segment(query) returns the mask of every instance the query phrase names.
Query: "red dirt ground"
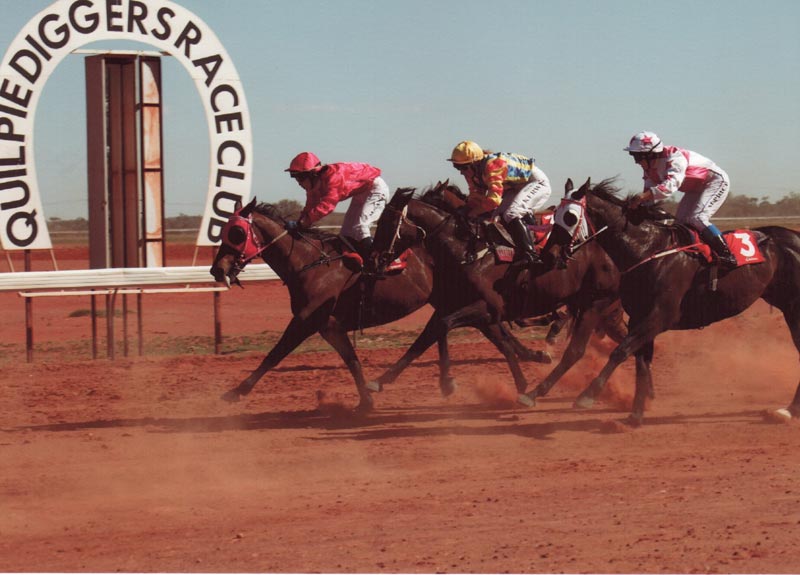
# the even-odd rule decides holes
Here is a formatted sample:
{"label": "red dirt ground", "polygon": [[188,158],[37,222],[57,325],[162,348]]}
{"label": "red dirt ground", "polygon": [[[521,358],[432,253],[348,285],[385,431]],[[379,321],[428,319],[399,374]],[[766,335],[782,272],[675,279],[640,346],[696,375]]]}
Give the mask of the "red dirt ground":
{"label": "red dirt ground", "polygon": [[[91,360],[87,354],[59,351],[64,342],[89,339],[89,319],[68,314],[89,305],[86,297],[41,298],[34,302],[35,362],[25,363],[24,303],[16,294],[0,294],[0,466],[0,571],[115,572],[674,572],[797,573],[800,524],[800,425],[767,423],[761,411],[788,405],[798,380],[797,354],[780,314],[762,303],[738,317],[700,331],[663,334],[657,341],[654,368],[656,398],[649,406],[644,427],[632,430],[619,423],[626,416],[633,385],[631,361],[620,368],[604,401],[588,412],[573,410],[571,401],[602,365],[610,347],[604,341],[533,410],[513,405],[509,369],[473,331],[460,331],[452,350],[459,390],[446,400],[437,391],[435,353],[430,351],[393,386],[376,396],[377,411],[361,419],[347,414],[357,399],[349,372],[319,337],[289,357],[239,404],[227,405],[218,397],[252,370],[288,322],[288,297],[279,282],[248,286],[222,295],[223,333],[228,337],[254,335],[264,342],[260,352],[167,355]],[[211,295],[146,295],[143,319],[146,341],[213,333]],[[359,335],[365,373],[374,377],[398,357],[430,313],[425,309],[400,322]],[[548,366],[524,365],[532,385],[547,372]],[[58,263],[66,269],[78,255],[62,252]]]}

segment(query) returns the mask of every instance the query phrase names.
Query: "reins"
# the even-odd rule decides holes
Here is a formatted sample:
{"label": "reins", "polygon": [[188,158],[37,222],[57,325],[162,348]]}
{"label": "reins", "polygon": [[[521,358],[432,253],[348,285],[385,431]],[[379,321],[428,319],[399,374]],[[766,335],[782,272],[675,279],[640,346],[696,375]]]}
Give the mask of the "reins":
{"label": "reins", "polygon": [[685,246],[681,246],[673,248],[651,255],[623,271],[621,271],[621,274],[626,274],[641,266],[651,261],[670,255],[681,252],[685,252],[703,245],[702,243],[695,243]]}
{"label": "reins", "polygon": [[[687,252],[702,246],[702,242],[682,246],[678,245],[673,233],[673,246],[665,250],[648,256],[626,269],[619,272],[623,275],[632,271],[649,262],[674,254],[682,252]],[[608,229],[608,225],[604,226],[581,241],[575,242],[581,228],[579,224],[569,246],[570,253],[572,253]],[[588,218],[586,206],[582,204],[581,220],[585,220],[589,229],[593,229],[592,221]],[[564,200],[581,204],[583,202],[572,200]]]}
{"label": "reins", "polygon": [[287,234],[288,232],[285,230],[274,238],[269,242],[262,246],[252,231],[252,227],[251,226],[250,231],[253,240],[255,244],[258,248],[256,252],[244,259],[243,253],[240,257],[242,258],[241,261],[242,266],[248,263],[253,259],[257,257]]}

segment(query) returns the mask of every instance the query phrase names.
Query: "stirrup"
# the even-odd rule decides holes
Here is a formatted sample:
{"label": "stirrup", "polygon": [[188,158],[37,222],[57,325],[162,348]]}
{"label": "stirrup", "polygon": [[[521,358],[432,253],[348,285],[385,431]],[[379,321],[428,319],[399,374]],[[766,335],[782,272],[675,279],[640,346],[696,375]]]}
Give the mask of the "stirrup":
{"label": "stirrup", "polygon": [[729,253],[724,255],[716,254],[716,260],[718,264],[722,267],[726,269],[732,269],[737,268],[739,264],[734,255]]}

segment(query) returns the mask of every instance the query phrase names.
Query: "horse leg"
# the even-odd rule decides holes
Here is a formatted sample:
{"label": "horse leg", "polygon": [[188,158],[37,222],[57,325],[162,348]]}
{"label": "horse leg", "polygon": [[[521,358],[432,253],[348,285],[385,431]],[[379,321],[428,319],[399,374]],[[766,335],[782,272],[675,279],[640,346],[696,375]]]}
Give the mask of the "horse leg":
{"label": "horse leg", "polygon": [[447,397],[451,395],[455,392],[456,386],[454,379],[450,375],[450,362],[449,349],[447,335],[445,334],[439,337],[438,342],[439,362],[440,384],[440,390],[443,397]]}
{"label": "horse leg", "polygon": [[554,345],[558,336],[562,331],[563,329],[573,318],[571,313],[567,313],[563,314],[556,311],[555,316],[549,327],[548,332],[545,338],[545,342],[549,345]]}
{"label": "horse leg", "polygon": [[654,348],[654,341],[647,342],[637,350],[635,354],[636,364],[636,389],[632,407],[632,411],[627,420],[630,425],[639,427],[642,424],[646,398],[653,395],[653,386],[651,366]]}
{"label": "horse leg", "polygon": [[[525,393],[527,386],[527,381],[520,366],[516,353],[506,337],[504,337],[500,324],[496,322],[490,322],[487,317],[487,321],[475,324],[473,320],[464,325],[472,325],[478,328],[495,346],[504,356],[511,372],[518,394],[518,401],[522,404],[530,407],[536,404]],[[452,329],[463,326],[457,322],[462,321],[457,315],[451,319],[449,315],[444,321],[453,320]]]}
{"label": "horse leg", "polygon": [[621,302],[617,299],[606,307],[602,314],[601,324],[606,335],[617,343],[621,342],[627,334],[628,330],[625,324]]}
{"label": "horse leg", "polygon": [[552,356],[546,351],[542,350],[532,350],[523,345],[521,341],[512,334],[504,325],[500,324],[500,329],[504,338],[506,339],[520,361],[528,361],[540,363],[552,363]]}
{"label": "horse leg", "polygon": [[[446,337],[446,331],[442,331],[441,317],[438,311],[434,311],[423,330],[402,357],[375,380],[368,383],[368,388],[373,391],[382,391],[383,385],[393,383],[399,376],[410,364],[427,350],[436,340],[440,341],[440,354],[442,350],[441,345],[441,337]],[[445,377],[449,377],[449,358],[447,364],[448,375],[440,374],[440,383]],[[440,361],[440,369],[443,367]]]}
{"label": "horse leg", "polygon": [[373,401],[369,391],[364,377],[361,363],[346,332],[334,317],[330,317],[325,325],[319,331],[320,335],[336,350],[348,368],[354,379],[357,391],[359,395],[359,403],[356,408],[356,412],[365,413],[373,409]]}
{"label": "horse leg", "polygon": [[[784,318],[790,330],[793,342],[799,352],[800,350],[800,304],[787,307],[784,311]],[[787,409],[790,415],[794,418],[800,418],[800,384],[798,384],[793,400]],[[778,410],[778,415],[783,415],[783,410]]]}
{"label": "horse leg", "polygon": [[222,399],[229,402],[234,402],[239,400],[241,396],[247,395],[264,374],[275,366],[306,339],[318,330],[318,322],[312,318],[304,319],[294,315],[278,342],[267,355],[256,369],[236,387],[223,394]]}
{"label": "horse leg", "polygon": [[591,336],[601,319],[601,314],[595,307],[585,311],[577,311],[575,323],[569,343],[558,364],[534,390],[527,395],[533,400],[546,395],[560,378],[584,356],[586,348]]}
{"label": "horse leg", "polygon": [[[638,321],[631,320],[632,328],[610,355],[608,361],[601,371],[575,401],[575,407],[582,408],[588,408],[592,406],[597,396],[601,393],[614,370],[632,354],[648,342],[652,341],[659,333],[663,332],[665,323],[654,312],[642,320]],[[669,313],[664,312],[662,317],[669,317]]]}

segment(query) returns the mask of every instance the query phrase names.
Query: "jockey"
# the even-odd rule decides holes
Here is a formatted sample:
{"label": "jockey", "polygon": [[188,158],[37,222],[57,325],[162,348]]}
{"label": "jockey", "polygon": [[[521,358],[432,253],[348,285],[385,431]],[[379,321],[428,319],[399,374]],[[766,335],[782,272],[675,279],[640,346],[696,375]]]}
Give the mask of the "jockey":
{"label": "jockey", "polygon": [[691,151],[672,146],[665,146],[655,133],[644,131],[633,136],[625,149],[643,169],[644,191],[633,198],[630,205],[633,209],[643,203],[657,203],[669,197],[678,190],[685,194],[679,203],[676,215],[677,221],[698,231],[702,239],[712,248],[721,264],[726,267],[736,267],[737,263],[719,229],[709,221],[729,195],[729,176],[710,159]]}
{"label": "jockey", "polygon": [[370,255],[373,240],[370,227],[376,223],[386,204],[390,194],[388,186],[380,176],[381,170],[365,163],[342,163],[322,164],[318,157],[310,152],[302,152],[292,160],[287,171],[306,192],[306,204],[297,221],[286,221],[286,229],[292,231],[298,228],[308,227],[333,211],[338,203],[350,197],[351,203],[347,210],[339,233],[350,241],[365,261]]}
{"label": "jockey", "polygon": [[461,141],[453,150],[449,160],[467,181],[469,189],[466,208],[468,216],[473,217],[489,211],[502,218],[504,224],[521,254],[530,266],[543,263],[536,251],[527,226],[523,218],[543,208],[552,194],[549,180],[542,170],[535,166],[533,159],[516,154],[504,153],[496,153],[483,149],[473,141]]}

